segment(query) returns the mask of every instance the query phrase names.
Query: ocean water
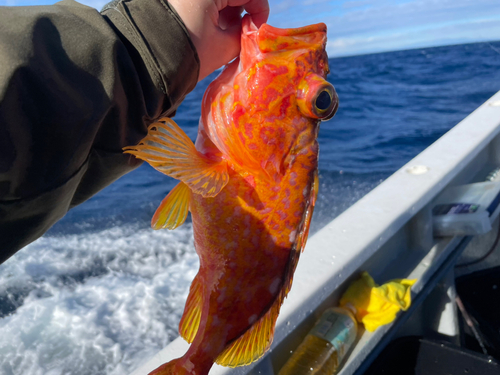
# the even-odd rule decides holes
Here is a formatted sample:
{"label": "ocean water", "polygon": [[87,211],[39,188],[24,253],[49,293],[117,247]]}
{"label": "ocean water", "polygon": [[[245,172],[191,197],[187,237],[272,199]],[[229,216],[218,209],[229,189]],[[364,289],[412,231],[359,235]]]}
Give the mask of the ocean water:
{"label": "ocean water", "polygon": [[[199,265],[194,249],[190,221],[174,231],[153,231],[149,226],[150,219],[160,201],[174,185],[174,181],[144,164],[68,214],[47,233],[0,266],[0,374],[68,374],[89,375],[129,373],[175,338],[190,283]],[[340,97],[340,108],[333,120],[322,124],[319,137],[320,149],[320,192],[311,230],[315,231],[338,215],[442,135],[500,89],[500,41],[331,59],[329,81],[333,83]],[[192,139],[196,136],[202,95],[214,74],[200,84],[184,101],[175,118]]]}

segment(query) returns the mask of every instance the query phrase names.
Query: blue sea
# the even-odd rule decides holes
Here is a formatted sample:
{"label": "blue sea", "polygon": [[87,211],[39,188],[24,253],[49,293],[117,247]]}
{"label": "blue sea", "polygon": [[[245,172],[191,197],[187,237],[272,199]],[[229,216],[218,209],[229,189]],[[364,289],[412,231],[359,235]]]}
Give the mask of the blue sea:
{"label": "blue sea", "polygon": [[[145,164],[119,180],[85,203],[71,211],[45,235],[19,252],[0,267],[0,374],[64,375],[128,374],[175,338],[190,283],[198,269],[198,260],[194,250],[190,220],[174,231],[153,231],[149,226],[150,219],[161,200],[174,185],[174,181]],[[336,87],[341,105],[333,120],[321,124],[320,137],[320,190],[311,230],[316,231],[341,213],[445,133],[500,89],[500,41],[413,50],[331,59],[329,80]],[[179,108],[175,119],[193,140],[196,136],[202,95],[215,73],[200,83]]]}

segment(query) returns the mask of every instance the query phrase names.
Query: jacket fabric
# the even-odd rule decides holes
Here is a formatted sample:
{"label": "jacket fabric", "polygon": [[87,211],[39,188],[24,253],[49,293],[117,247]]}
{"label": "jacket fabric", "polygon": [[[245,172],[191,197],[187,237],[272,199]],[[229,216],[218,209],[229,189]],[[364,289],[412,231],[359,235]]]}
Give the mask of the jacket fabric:
{"label": "jacket fabric", "polygon": [[64,0],[54,5],[26,7],[0,7],[0,263],[44,233],[71,208],[83,202],[121,176],[139,166],[140,162],[132,156],[123,154],[122,147],[138,143],[146,134],[148,125],[161,115],[172,116],[186,94],[194,88],[198,79],[199,61],[195,48],[181,19],[165,0],[121,0],[111,2],[100,12],[71,0]]}

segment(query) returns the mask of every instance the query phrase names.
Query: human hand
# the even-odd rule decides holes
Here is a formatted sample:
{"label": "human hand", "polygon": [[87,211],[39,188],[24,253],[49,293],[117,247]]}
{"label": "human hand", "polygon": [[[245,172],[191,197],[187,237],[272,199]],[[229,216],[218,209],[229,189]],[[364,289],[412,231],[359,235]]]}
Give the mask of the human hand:
{"label": "human hand", "polygon": [[269,14],[269,5],[268,0],[167,0],[177,12],[186,26],[197,51],[200,61],[200,69],[199,80],[204,78],[215,70],[226,64],[237,56],[240,51],[241,23],[241,14],[243,10],[250,14],[255,25],[259,27],[266,22]]}

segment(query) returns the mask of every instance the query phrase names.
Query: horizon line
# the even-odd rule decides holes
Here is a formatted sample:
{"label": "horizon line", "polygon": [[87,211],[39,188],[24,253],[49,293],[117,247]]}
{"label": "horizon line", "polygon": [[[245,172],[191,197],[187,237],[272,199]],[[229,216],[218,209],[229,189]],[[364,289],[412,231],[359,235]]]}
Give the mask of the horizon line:
{"label": "horizon line", "polygon": [[[328,58],[331,59],[341,58],[362,56],[380,54],[398,52],[416,50],[425,49],[429,49],[454,46],[474,44],[489,43],[496,43],[500,42],[500,39],[493,40],[481,40],[470,42],[459,42],[447,44],[431,45],[414,47],[399,49],[391,49],[379,51],[367,52],[358,53],[343,55],[332,55],[328,54]],[[500,51],[495,51],[500,54]]]}

